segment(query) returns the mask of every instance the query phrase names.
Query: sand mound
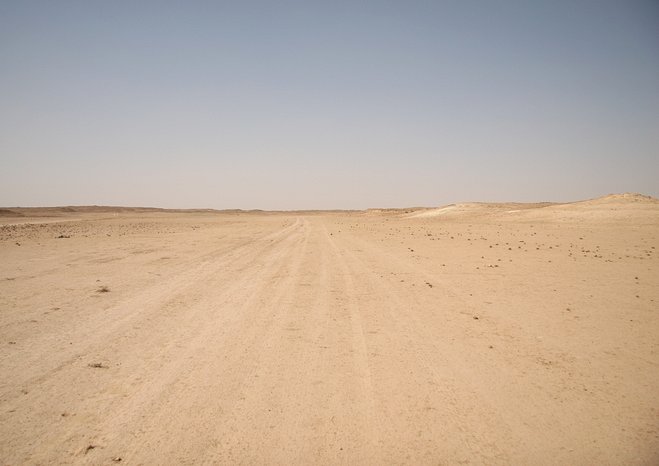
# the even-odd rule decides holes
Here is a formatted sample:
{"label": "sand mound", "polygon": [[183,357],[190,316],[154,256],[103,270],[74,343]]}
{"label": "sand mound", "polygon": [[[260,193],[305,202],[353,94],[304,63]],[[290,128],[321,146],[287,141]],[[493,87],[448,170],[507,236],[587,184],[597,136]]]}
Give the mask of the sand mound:
{"label": "sand mound", "polygon": [[611,222],[618,223],[638,222],[643,224],[648,222],[652,223],[659,219],[659,200],[652,197],[639,194],[627,193],[623,194],[613,194],[589,200],[570,203],[552,205],[541,209],[532,209],[522,212],[509,214],[520,219],[550,221],[559,223],[564,222],[575,222],[592,221],[600,223],[607,223]]}
{"label": "sand mound", "polygon": [[440,217],[462,218],[499,218],[504,219],[517,218],[538,219],[560,221],[584,219],[585,218],[596,219],[638,217],[656,217],[659,213],[659,200],[650,196],[634,193],[624,193],[620,194],[612,194],[589,200],[565,203],[465,203],[453,204],[438,208],[424,209],[405,214],[401,217],[411,219],[428,219]]}
{"label": "sand mound", "polygon": [[622,193],[620,194],[611,194],[593,199],[571,203],[571,205],[591,206],[618,204],[659,204],[659,200],[653,197],[636,193]]}
{"label": "sand mound", "polygon": [[459,205],[449,205],[449,206],[438,208],[424,210],[410,214],[406,215],[407,218],[427,218],[441,216],[455,211],[459,209]]}
{"label": "sand mound", "polygon": [[407,218],[428,218],[448,216],[487,216],[510,212],[518,212],[524,210],[540,208],[552,205],[554,205],[550,203],[465,203],[453,204],[439,208],[427,209],[404,216]]}

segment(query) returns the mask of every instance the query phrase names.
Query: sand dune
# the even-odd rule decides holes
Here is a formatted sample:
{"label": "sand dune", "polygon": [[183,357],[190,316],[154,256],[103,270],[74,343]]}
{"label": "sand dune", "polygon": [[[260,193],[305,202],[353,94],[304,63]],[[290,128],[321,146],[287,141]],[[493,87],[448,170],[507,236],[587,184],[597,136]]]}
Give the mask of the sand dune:
{"label": "sand dune", "polygon": [[[429,218],[441,216],[448,216],[462,218],[485,216],[501,216],[501,214],[515,214],[525,212],[521,216],[544,217],[548,220],[561,220],[561,216],[573,217],[577,219],[599,214],[604,210],[609,211],[599,217],[614,217],[618,213],[628,214],[633,213],[647,214],[651,216],[656,214],[659,201],[653,197],[632,193],[624,193],[605,196],[589,200],[565,203],[467,203],[453,204],[437,208],[430,208],[420,209],[403,215],[408,218]],[[511,218],[519,219],[520,215],[515,215]],[[510,217],[510,215],[505,215],[502,217]]]}
{"label": "sand dune", "polygon": [[364,212],[257,212],[175,211],[100,207],[57,209],[3,209],[0,238],[0,459],[3,464],[209,464],[656,464],[659,459],[659,202],[639,195],[617,195],[569,204],[459,204],[436,209],[381,209]]}

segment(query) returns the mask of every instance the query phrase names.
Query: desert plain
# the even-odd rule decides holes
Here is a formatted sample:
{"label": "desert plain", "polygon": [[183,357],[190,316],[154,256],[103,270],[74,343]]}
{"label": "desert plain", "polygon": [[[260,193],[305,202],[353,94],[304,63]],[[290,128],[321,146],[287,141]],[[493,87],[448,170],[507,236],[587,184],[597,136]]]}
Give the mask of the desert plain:
{"label": "desert plain", "polygon": [[0,464],[659,464],[659,200],[627,193],[567,204],[458,204],[440,208],[310,212],[177,211],[97,207],[0,210]]}

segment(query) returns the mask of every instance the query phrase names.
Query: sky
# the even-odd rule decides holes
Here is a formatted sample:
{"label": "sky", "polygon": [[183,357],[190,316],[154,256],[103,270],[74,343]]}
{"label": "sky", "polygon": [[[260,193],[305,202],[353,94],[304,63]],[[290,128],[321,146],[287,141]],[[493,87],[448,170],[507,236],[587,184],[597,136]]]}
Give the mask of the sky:
{"label": "sky", "polygon": [[307,209],[432,206],[471,201],[572,201],[621,192],[638,192],[659,197],[659,1],[610,0],[300,1],[63,1],[0,0],[0,206],[115,205],[182,208]]}

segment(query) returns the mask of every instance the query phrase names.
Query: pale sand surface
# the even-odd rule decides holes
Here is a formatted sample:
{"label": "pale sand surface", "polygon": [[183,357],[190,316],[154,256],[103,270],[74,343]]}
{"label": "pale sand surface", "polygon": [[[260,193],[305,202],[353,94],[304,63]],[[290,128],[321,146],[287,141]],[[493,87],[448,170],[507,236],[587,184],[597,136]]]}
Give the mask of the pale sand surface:
{"label": "pale sand surface", "polygon": [[386,210],[346,213],[190,213],[149,211],[65,212],[27,211],[19,218],[4,210],[0,230],[0,464],[232,464],[659,464],[659,203],[636,196],[614,196],[603,199],[563,205],[462,204],[446,209]]}

